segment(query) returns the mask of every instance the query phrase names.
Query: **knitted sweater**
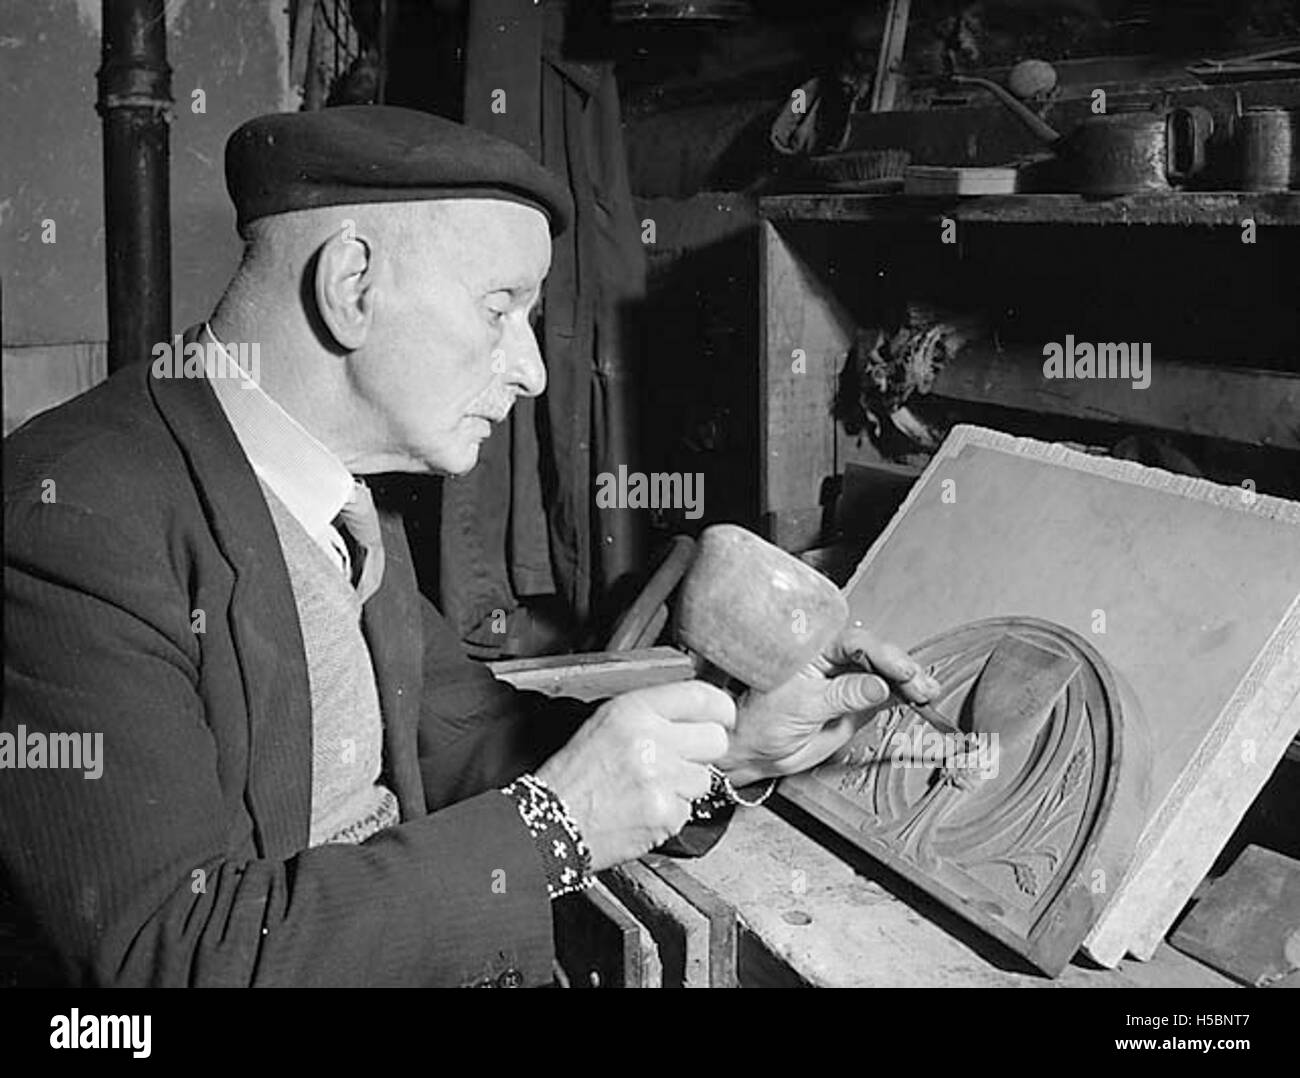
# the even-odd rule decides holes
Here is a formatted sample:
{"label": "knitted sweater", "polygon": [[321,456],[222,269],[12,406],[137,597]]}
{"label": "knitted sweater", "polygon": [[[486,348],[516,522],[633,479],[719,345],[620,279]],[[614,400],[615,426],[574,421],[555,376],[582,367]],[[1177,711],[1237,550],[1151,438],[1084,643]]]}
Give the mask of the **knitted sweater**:
{"label": "knitted sweater", "polygon": [[378,781],[382,765],[382,719],[369,649],[361,629],[361,605],[353,587],[264,482],[262,487],[282,547],[297,607],[309,676],[312,712],[312,780],[310,846],[331,842],[358,843],[400,820],[397,800],[392,791]]}

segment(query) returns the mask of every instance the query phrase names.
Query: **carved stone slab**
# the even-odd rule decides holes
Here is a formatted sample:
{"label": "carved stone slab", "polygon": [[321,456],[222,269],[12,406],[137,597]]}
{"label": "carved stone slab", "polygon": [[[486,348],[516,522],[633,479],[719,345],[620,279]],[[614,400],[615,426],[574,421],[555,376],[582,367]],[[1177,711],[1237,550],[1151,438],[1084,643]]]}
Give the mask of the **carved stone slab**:
{"label": "carved stone slab", "polygon": [[[1140,716],[1099,654],[1077,634],[1053,623],[1031,618],[999,618],[963,626],[922,643],[912,653],[946,688],[938,710],[957,720],[966,737],[944,736],[903,704],[877,713],[838,755],[810,773],[783,783],[782,794],[1052,975],[1058,974],[1077,950],[1105,902],[1106,883],[1122,874],[1136,839],[1135,829],[1122,824],[1146,794],[1147,765]],[[1070,659],[1062,684],[1011,727],[998,728],[999,719],[972,691],[999,643],[1009,636]]]}
{"label": "carved stone slab", "polygon": [[985,618],[1019,616],[1043,619],[1071,630],[1090,644],[1140,703],[1151,741],[1151,795],[1146,809],[1113,812],[1105,829],[1136,827],[1140,836],[1127,870],[1105,880],[1107,902],[1083,946],[1094,960],[1113,967],[1124,955],[1151,956],[1300,727],[1300,504],[1258,494],[1250,483],[1231,487],[972,426],[957,426],[950,434],[845,589],[853,618],[909,647]]}

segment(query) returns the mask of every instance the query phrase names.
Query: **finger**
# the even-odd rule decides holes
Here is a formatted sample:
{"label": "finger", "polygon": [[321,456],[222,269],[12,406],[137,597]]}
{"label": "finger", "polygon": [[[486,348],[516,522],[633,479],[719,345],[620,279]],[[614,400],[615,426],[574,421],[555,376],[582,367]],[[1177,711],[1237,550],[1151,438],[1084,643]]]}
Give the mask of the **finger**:
{"label": "finger", "polygon": [[690,821],[693,813],[693,806],[690,801],[679,797],[674,797],[675,811],[669,826],[669,832],[662,842],[680,833]]}
{"label": "finger", "polygon": [[924,672],[916,661],[898,646],[882,641],[871,631],[859,626],[855,626],[846,630],[837,641],[839,653],[833,657],[878,673],[890,681],[904,698],[916,703],[924,703],[941,693],[941,684]]}
{"label": "finger", "polygon": [[663,787],[663,804],[661,822],[663,833],[654,841],[655,846],[680,832],[690,820],[693,812],[692,798],[677,790],[675,784]]}
{"label": "finger", "polygon": [[878,707],[886,702],[891,694],[890,686],[881,677],[870,674],[843,674],[825,683],[824,697],[831,716],[838,716],[848,712],[859,711]]}
{"label": "finger", "polygon": [[707,763],[715,761],[725,755],[729,746],[728,732],[722,726],[715,723],[683,723],[668,725],[662,737],[668,750],[675,752],[682,760],[697,763]]}
{"label": "finger", "polygon": [[677,795],[689,802],[694,801],[708,794],[712,786],[712,775],[708,767],[695,763],[683,763],[673,782],[672,788]]}
{"label": "finger", "polygon": [[625,695],[635,697],[663,718],[671,722],[716,723],[730,730],[735,724],[735,704],[731,696],[721,689],[702,681],[693,680],[669,683],[633,691]]}
{"label": "finger", "polygon": [[844,747],[853,737],[864,723],[860,716],[848,714],[824,727],[803,749],[810,758],[804,766],[809,767],[822,762]]}

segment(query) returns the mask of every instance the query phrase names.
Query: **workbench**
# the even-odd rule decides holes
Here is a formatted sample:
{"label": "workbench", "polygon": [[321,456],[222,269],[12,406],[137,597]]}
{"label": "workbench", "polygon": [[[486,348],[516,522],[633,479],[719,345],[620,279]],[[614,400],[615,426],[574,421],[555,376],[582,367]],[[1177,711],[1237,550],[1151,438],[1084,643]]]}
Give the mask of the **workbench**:
{"label": "workbench", "polygon": [[[1114,971],[1092,967],[1080,956],[1055,981],[1041,974],[1009,950],[781,798],[779,790],[766,807],[738,808],[723,839],[703,857],[671,859],[653,855],[634,868],[602,872],[598,893],[567,896],[557,904],[557,953],[573,987],[647,986],[1004,987],[1236,987],[1232,981],[1162,942],[1151,961],[1124,960]],[[690,678],[695,671],[688,656],[668,646],[611,654],[548,657],[492,664],[494,674],[518,687],[594,700],[628,689]]]}
{"label": "workbench", "polygon": [[724,839],[702,858],[678,861],[678,867],[734,907],[739,923],[737,964],[740,986],[899,987],[1234,987],[1230,980],[1164,944],[1149,963],[1126,960],[1115,970],[1086,968],[1079,957],[1055,981],[1036,972],[1015,955],[866,857],[855,855],[846,844],[790,806],[738,810]]}

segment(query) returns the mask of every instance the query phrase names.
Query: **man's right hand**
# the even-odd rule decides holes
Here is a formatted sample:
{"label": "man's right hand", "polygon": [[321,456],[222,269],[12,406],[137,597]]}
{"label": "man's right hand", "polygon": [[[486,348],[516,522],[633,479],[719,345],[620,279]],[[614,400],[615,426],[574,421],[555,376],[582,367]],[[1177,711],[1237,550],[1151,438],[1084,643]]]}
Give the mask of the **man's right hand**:
{"label": "man's right hand", "polygon": [[631,691],[605,702],[566,745],[538,769],[537,778],[548,785],[565,803],[591,853],[591,870],[595,872],[643,855],[676,834],[691,817],[691,801],[708,793],[712,781],[707,765],[723,757],[728,747],[728,733],[735,725],[735,704],[723,690],[701,681],[684,681]]}

